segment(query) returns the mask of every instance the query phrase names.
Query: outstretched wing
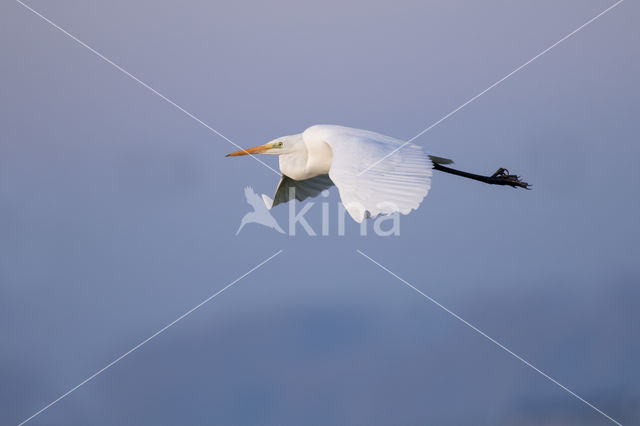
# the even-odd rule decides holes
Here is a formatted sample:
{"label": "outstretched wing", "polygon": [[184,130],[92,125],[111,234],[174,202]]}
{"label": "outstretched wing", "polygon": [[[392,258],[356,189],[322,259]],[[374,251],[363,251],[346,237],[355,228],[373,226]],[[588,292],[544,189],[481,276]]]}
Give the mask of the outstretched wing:
{"label": "outstretched wing", "polygon": [[397,212],[407,214],[418,207],[430,189],[430,179],[432,175],[432,162],[427,154],[418,146],[411,144],[404,145],[403,141],[373,132],[332,125],[319,125],[311,127],[304,132],[303,137],[306,143],[326,142],[331,148],[333,156],[329,176],[338,188],[344,206],[355,221],[362,222],[365,218]]}
{"label": "outstretched wing", "polygon": [[320,175],[309,179],[297,181],[292,179],[285,175],[283,175],[280,181],[272,202],[270,206],[268,202],[268,197],[262,196],[269,209],[279,204],[289,202],[294,195],[295,199],[301,201],[307,198],[319,195],[322,191],[331,187],[333,183],[328,175]]}

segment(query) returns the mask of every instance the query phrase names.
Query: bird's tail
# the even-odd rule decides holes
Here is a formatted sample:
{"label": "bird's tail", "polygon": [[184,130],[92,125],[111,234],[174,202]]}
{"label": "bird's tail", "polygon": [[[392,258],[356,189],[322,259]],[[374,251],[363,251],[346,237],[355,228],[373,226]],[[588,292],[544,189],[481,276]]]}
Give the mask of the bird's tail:
{"label": "bird's tail", "polygon": [[453,160],[446,158],[433,155],[429,155],[430,160],[435,164],[447,165],[448,164],[453,164],[454,162]]}

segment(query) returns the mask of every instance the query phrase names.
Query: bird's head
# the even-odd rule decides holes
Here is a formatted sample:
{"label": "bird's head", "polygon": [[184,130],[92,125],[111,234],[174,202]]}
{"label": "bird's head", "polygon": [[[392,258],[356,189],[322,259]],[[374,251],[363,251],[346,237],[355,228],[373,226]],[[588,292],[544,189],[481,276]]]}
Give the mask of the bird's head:
{"label": "bird's head", "polygon": [[260,154],[282,155],[291,153],[297,150],[302,142],[302,136],[301,135],[284,136],[262,145],[237,151],[226,155],[228,157],[247,155]]}

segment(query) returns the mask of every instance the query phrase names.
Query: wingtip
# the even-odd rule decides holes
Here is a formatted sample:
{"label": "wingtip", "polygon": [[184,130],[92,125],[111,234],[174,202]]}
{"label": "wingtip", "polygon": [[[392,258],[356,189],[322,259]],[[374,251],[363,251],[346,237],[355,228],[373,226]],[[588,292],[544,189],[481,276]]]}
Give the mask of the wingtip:
{"label": "wingtip", "polygon": [[271,209],[273,205],[273,201],[270,197],[265,194],[262,194],[262,198],[264,203],[265,203],[266,208],[269,210]]}

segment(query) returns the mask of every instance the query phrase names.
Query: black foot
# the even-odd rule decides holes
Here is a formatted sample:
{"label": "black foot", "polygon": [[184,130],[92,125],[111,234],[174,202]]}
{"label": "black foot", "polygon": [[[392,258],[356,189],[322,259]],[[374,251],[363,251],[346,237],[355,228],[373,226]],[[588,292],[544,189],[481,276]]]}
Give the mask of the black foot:
{"label": "black foot", "polygon": [[507,169],[503,168],[499,168],[491,177],[491,179],[497,181],[494,183],[498,183],[504,185],[508,185],[514,187],[520,187],[526,189],[531,189],[530,187],[531,185],[526,182],[520,180],[520,177],[517,175],[511,175]]}

